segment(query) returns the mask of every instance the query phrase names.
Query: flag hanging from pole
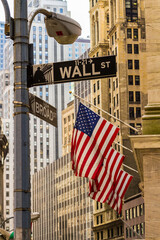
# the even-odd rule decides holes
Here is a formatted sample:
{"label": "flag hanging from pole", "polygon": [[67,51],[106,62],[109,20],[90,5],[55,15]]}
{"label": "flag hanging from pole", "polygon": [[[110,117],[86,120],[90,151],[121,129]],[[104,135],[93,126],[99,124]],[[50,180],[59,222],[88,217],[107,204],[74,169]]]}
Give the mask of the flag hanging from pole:
{"label": "flag hanging from pole", "polygon": [[[102,203],[107,202],[109,206],[115,210],[120,214],[122,207],[122,200],[126,191],[127,191],[129,185],[133,177],[134,176],[132,176],[121,169],[120,169],[117,176],[116,181],[117,182],[113,182],[109,176],[109,175],[110,174],[106,175],[105,182],[105,184],[101,186],[100,190],[96,192],[92,192],[89,194],[91,198]],[[92,187],[91,189],[91,182],[88,184],[90,184],[89,188],[93,191],[94,188]]]}
{"label": "flag hanging from pole", "polygon": [[[101,201],[100,200],[105,202],[108,198],[111,192],[116,181],[117,176],[121,167],[122,163],[124,159],[124,155],[121,154],[115,150],[111,147],[108,152],[103,162],[103,165],[100,167],[95,180],[93,181],[90,180],[89,183],[89,189],[93,199],[96,199],[97,201]],[[98,191],[101,190],[103,191]]]}
{"label": "flag hanging from pole", "polygon": [[75,125],[73,131],[71,148],[71,152],[72,168],[76,176],[86,177],[90,179],[95,179],[100,167],[101,167],[106,156],[119,130],[119,128],[115,126],[103,118],[98,115],[80,102]]}

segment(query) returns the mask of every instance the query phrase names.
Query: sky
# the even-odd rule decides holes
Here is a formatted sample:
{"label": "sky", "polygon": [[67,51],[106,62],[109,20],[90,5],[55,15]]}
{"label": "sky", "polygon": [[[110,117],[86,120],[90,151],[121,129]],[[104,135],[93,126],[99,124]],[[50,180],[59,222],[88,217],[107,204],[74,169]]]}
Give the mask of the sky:
{"label": "sky", "polygon": [[[67,0],[68,4],[68,11],[71,11],[71,17],[75,20],[81,25],[82,29],[82,35],[80,36],[85,37],[90,36],[90,31],[89,14],[89,0]],[[4,10],[3,6],[0,0],[0,21],[5,21]],[[7,0],[10,8],[11,15],[13,18],[13,4],[14,0]]]}

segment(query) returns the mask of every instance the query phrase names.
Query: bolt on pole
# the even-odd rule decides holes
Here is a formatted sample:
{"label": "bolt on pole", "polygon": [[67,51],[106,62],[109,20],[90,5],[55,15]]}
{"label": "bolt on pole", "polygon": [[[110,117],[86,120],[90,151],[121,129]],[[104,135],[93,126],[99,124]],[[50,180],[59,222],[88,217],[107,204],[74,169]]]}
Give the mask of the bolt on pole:
{"label": "bolt on pole", "polygon": [[22,104],[18,105],[18,104],[14,106],[14,137],[15,135],[14,144],[14,231],[16,240],[31,240],[31,206],[30,181],[30,165],[29,142],[29,110],[27,106],[29,105],[29,101],[27,85],[27,76],[28,54],[29,39],[28,32],[28,26],[27,1],[21,0],[14,0],[14,90],[14,98],[15,102],[19,102]]}

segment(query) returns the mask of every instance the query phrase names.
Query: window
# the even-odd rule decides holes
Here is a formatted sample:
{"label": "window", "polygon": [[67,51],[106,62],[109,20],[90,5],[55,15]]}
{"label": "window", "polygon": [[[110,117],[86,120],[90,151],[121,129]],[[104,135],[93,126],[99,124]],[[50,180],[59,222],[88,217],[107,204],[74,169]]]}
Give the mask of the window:
{"label": "window", "polygon": [[63,8],[60,8],[60,13],[63,13]]}
{"label": "window", "polygon": [[99,223],[99,216],[97,216],[97,226]]}
{"label": "window", "polygon": [[103,215],[100,215],[100,223],[103,223]]}
{"label": "window", "polygon": [[142,216],[144,214],[143,211],[143,204],[140,204],[139,207],[140,216]]}
{"label": "window", "polygon": [[99,232],[97,232],[97,240],[101,239],[99,237]]}
{"label": "window", "polygon": [[140,76],[139,75],[135,75],[135,85],[140,85]]}
{"label": "window", "polygon": [[[135,133],[135,131],[134,130],[130,128],[130,135],[134,135]],[[135,124],[134,123],[130,123],[131,126],[134,127],[135,127]]]}
{"label": "window", "polygon": [[92,91],[96,92],[96,84],[94,84],[93,87],[94,90]]}
{"label": "window", "polygon": [[92,8],[94,5],[94,0],[92,0]]}
{"label": "window", "polygon": [[114,45],[114,36],[112,34],[112,45]]}
{"label": "window", "polygon": [[133,237],[135,237],[136,227],[137,226],[133,225]]}
{"label": "window", "polygon": [[132,219],[132,208],[130,208],[129,211],[129,219]]}
{"label": "window", "polygon": [[113,83],[113,89],[115,92],[115,80]]}
{"label": "window", "polygon": [[128,78],[128,83],[129,85],[133,85],[133,75],[129,75]]}
{"label": "window", "polygon": [[135,95],[136,93],[136,102],[140,103],[140,92],[138,91],[136,91]]}
{"label": "window", "polygon": [[134,40],[138,40],[138,29],[134,29],[133,32],[133,36]]}
{"label": "window", "polygon": [[132,231],[133,230],[129,229],[129,236],[131,239],[132,235]]}
{"label": "window", "polygon": [[144,223],[140,223],[140,234],[143,235],[144,233]]}
{"label": "window", "polygon": [[99,83],[99,79],[97,82],[97,89],[98,91],[100,87]]}
{"label": "window", "polygon": [[109,14],[107,14],[107,24],[109,24]]}
{"label": "window", "polygon": [[42,32],[42,27],[39,27],[39,32]]}
{"label": "window", "polygon": [[127,0],[125,1],[126,13],[126,17],[128,22],[136,22],[138,18],[138,11],[137,4],[137,0]]}
{"label": "window", "polygon": [[33,32],[36,31],[36,26],[33,26]]}
{"label": "window", "polygon": [[117,32],[115,32],[115,41],[117,38]]}
{"label": "window", "polygon": [[41,14],[39,13],[37,17],[39,23],[41,20]]}
{"label": "window", "polygon": [[127,44],[127,52],[128,54],[132,54],[132,44]]}
{"label": "window", "polygon": [[39,43],[42,43],[42,36],[43,35],[39,34]]}
{"label": "window", "polygon": [[120,100],[118,98],[118,93],[116,96],[117,103],[117,107],[119,102],[118,100]]}
{"label": "window", "polygon": [[142,108],[138,107],[136,109],[136,118],[142,117],[141,116],[141,109]]}
{"label": "window", "polygon": [[129,91],[129,103],[131,103],[135,100],[134,99],[133,91]]}
{"label": "window", "polygon": [[133,207],[132,210],[132,217],[135,218],[136,214],[135,207]]}
{"label": "window", "polygon": [[117,110],[117,118],[119,118],[119,110]]}
{"label": "window", "polygon": [[110,229],[108,229],[108,238],[110,238]]}
{"label": "window", "polygon": [[132,39],[132,30],[133,29],[129,28],[127,30],[127,37],[128,39]]}
{"label": "window", "polygon": [[134,60],[135,68],[135,69],[139,69],[139,60]]}
{"label": "window", "polygon": [[128,69],[133,69],[133,61],[132,60],[128,60]]}
{"label": "window", "polygon": [[99,202],[96,202],[97,210],[99,209]]}
{"label": "window", "polygon": [[114,102],[113,100],[114,104],[114,109],[116,104],[115,101],[115,97],[113,98]]}
{"label": "window", "polygon": [[139,54],[139,45],[138,44],[134,44],[134,54]]}
{"label": "window", "polygon": [[116,78],[116,88],[118,88],[118,78]]}
{"label": "window", "polygon": [[9,212],[9,209],[6,209],[6,213],[8,216]]}
{"label": "window", "polygon": [[96,105],[96,98],[94,98],[94,105]]}
{"label": "window", "polygon": [[101,231],[101,240],[103,240],[103,231]]}
{"label": "window", "polygon": [[138,223],[136,226],[136,231],[139,235],[140,231],[140,225]]}
{"label": "window", "polygon": [[98,95],[97,103],[100,104],[100,95]]}
{"label": "window", "polygon": [[111,228],[111,236],[113,239],[113,228]]}
{"label": "window", "polygon": [[126,228],[126,238],[130,237],[129,236],[128,232],[128,228]]}
{"label": "window", "polygon": [[9,192],[7,190],[6,195],[6,197],[9,197]]}
{"label": "window", "polygon": [[134,107],[129,107],[129,119],[132,120],[134,119]]}
{"label": "window", "polygon": [[111,86],[111,79],[109,79],[109,89]]}

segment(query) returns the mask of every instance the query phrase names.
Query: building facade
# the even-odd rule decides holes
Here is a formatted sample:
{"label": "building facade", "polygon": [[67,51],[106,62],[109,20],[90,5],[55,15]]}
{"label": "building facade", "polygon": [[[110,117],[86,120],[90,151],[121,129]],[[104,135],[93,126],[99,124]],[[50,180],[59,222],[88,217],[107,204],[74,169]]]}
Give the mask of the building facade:
{"label": "building facade", "polygon": [[88,196],[88,182],[86,178],[75,177],[73,172],[71,168],[71,161],[70,154],[68,154],[50,164],[45,168],[33,175],[32,182],[32,212],[40,212],[40,217],[37,222],[33,223],[33,239],[38,240],[61,240],[63,239],[68,240],[75,239],[82,240],[86,239],[93,240],[93,230],[92,232],[93,222],[92,218],[93,210],[93,201]]}
{"label": "building facade", "polygon": [[3,55],[4,49],[4,45],[6,41],[6,38],[4,32],[5,25],[4,22],[0,21],[0,69],[1,71],[4,67],[4,53]]}
{"label": "building facade", "polygon": [[[90,57],[104,56],[111,55],[116,55],[117,73],[116,77],[113,78],[99,79],[91,81],[91,100],[93,104],[101,108],[116,117],[136,128],[141,130],[141,116],[144,111],[144,107],[147,101],[147,84],[145,80],[146,78],[146,49],[145,28],[144,1],[132,0],[122,0],[118,1],[114,0],[109,1],[97,0],[90,0],[90,16],[91,38],[91,44]],[[115,119],[104,114],[99,111],[100,114],[114,124],[121,128],[113,146],[113,147],[125,155],[124,163],[134,169],[137,169],[133,153],[121,147],[118,144],[131,148],[128,135],[136,134],[135,131],[127,127]],[[138,194],[140,191],[138,185],[140,181],[138,174],[124,167],[124,170],[133,175],[133,179],[126,193],[125,198]],[[113,230],[113,234],[107,237],[111,239],[120,239],[116,236],[117,228],[116,218],[112,218],[111,222],[106,220],[106,226],[112,225]],[[95,239],[101,239],[100,235],[97,235],[98,229],[95,225],[94,228]],[[96,217],[99,213],[94,207],[94,217]],[[109,213],[113,215],[113,211],[111,208]],[[105,232],[108,228],[104,228]],[[122,220],[121,223],[123,225]]]}
{"label": "building facade", "polygon": [[71,102],[67,104],[67,108],[62,111],[62,141],[63,145],[62,146],[62,150],[63,156],[71,152],[71,142],[73,129],[75,121],[74,106],[74,101],[72,100]]}
{"label": "building facade", "polygon": [[124,206],[123,209],[123,214],[125,222],[124,225],[124,238],[129,240],[134,239],[138,239],[140,238],[139,235],[144,239],[145,239],[145,213],[144,200],[141,194],[137,194],[125,200]]}

